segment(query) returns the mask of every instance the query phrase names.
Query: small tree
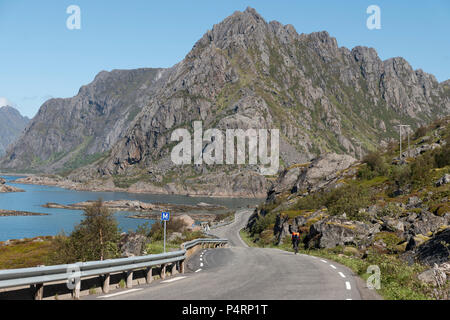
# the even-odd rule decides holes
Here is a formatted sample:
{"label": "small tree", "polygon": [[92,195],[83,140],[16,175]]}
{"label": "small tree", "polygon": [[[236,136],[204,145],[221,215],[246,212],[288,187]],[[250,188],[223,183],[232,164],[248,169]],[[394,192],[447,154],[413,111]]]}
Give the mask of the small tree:
{"label": "small tree", "polygon": [[70,263],[78,261],[84,261],[101,260],[118,257],[119,253],[118,246],[120,238],[120,234],[117,222],[111,212],[103,204],[102,200],[98,200],[84,210],[84,220],[76,226],[69,237],[60,236],[55,239],[55,249],[54,262],[59,263]]}

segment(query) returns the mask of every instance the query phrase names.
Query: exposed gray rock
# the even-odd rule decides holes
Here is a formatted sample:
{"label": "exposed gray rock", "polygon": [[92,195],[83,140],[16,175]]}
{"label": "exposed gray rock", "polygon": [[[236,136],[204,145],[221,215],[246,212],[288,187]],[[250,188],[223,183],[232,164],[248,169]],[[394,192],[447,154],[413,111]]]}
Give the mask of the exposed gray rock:
{"label": "exposed gray rock", "polygon": [[[106,180],[112,176],[134,179],[146,184],[146,189],[159,188],[175,193],[235,195],[243,189],[235,182],[242,173],[259,184],[250,193],[258,194],[270,185],[259,175],[258,166],[239,166],[224,168],[215,166],[177,166],[170,162],[170,137],[174,129],[182,127],[190,130],[193,121],[202,120],[204,129],[249,129],[276,128],[280,130],[280,156],[286,166],[299,162],[307,162],[319,155],[330,151],[356,155],[357,143],[352,139],[354,132],[358,132],[365,147],[378,145],[379,141],[388,139],[400,120],[419,125],[450,112],[449,91],[432,76],[420,70],[415,70],[402,58],[394,58],[382,61],[374,49],[358,46],[351,50],[338,46],[337,40],[324,31],[301,35],[290,25],[265,21],[252,7],[242,12],[237,11],[205,33],[181,62],[166,70],[155,69],[103,72],[89,85],[81,88],[77,96],[70,99],[53,99],[46,102],[28,127],[24,135],[0,162],[0,168],[29,168],[45,171],[53,171],[65,168],[69,170],[97,159],[101,160],[72,173],[69,178],[84,184],[91,181],[93,177]],[[296,186],[298,190],[329,181],[326,176],[327,166],[344,168],[349,159],[342,162],[324,164],[300,176]],[[168,179],[173,183],[161,187],[161,182]],[[201,185],[207,185],[206,190],[199,190]],[[205,150],[211,144],[204,142]]]}
{"label": "exposed gray rock", "polygon": [[145,249],[145,245],[150,241],[144,235],[136,233],[125,233],[121,235],[120,245],[119,243],[119,249],[123,257],[139,256],[143,254]]}
{"label": "exposed gray rock", "polygon": [[288,191],[292,193],[307,193],[316,191],[325,187],[329,187],[336,185],[337,179],[342,171],[349,168],[357,160],[348,155],[341,155],[333,153],[327,153],[315,159],[310,163],[295,166],[284,170],[273,185],[269,190],[267,200],[270,201],[274,201],[279,194]]}
{"label": "exposed gray rock", "polygon": [[[446,218],[437,216],[427,211],[423,210],[417,216],[413,223],[405,223],[405,228],[409,235],[416,235],[420,234],[425,235],[429,233],[433,233],[439,230],[442,225],[446,225],[448,222]],[[403,218],[403,222],[407,222],[407,218]]]}
{"label": "exposed gray rock", "polygon": [[450,174],[446,174],[435,183],[436,187],[438,187],[445,184],[450,183]]}
{"label": "exposed gray rock", "polygon": [[442,270],[436,265],[431,269],[429,269],[423,272],[418,275],[418,279],[424,283],[429,284],[436,287],[440,287],[444,286],[447,280],[447,278],[446,273]]}
{"label": "exposed gray rock", "polygon": [[0,185],[2,185],[6,183],[6,180],[0,177]]}
{"label": "exposed gray rock", "polygon": [[356,221],[350,221],[334,217],[330,217],[313,224],[310,228],[309,233],[305,239],[305,244],[310,248],[333,248],[339,245],[345,246],[346,245],[356,245],[354,246],[368,245],[374,235],[379,231],[362,222]]}
{"label": "exposed gray rock", "polygon": [[95,78],[93,82],[81,88],[75,97],[64,99],[51,99],[44,103],[37,114],[28,125],[24,133],[14,145],[8,150],[6,155],[0,162],[0,168],[36,170],[42,172],[56,172],[62,169],[73,169],[80,165],[89,163],[98,158],[107,151],[121,138],[132,121],[141,110],[148,98],[152,93],[152,86],[164,69],[137,69],[135,70],[114,70],[110,72],[102,71]]}
{"label": "exposed gray rock", "polygon": [[426,242],[422,245],[418,247],[416,255],[415,255],[417,260],[422,263],[429,265],[439,264],[447,262],[450,260],[450,228],[447,229],[437,234],[431,239]]}
{"label": "exposed gray rock", "polygon": [[4,155],[8,146],[18,139],[21,134],[29,121],[30,121],[27,117],[23,117],[18,110],[12,107],[8,106],[1,106],[0,109],[0,157]]}

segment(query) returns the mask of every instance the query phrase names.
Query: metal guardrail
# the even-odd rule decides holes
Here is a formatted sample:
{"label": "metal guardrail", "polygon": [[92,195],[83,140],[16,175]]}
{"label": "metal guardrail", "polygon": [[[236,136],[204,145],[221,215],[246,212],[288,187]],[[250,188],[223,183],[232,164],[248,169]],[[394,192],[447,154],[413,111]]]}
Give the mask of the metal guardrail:
{"label": "metal guardrail", "polygon": [[214,243],[225,244],[229,241],[226,239],[197,239],[187,242],[183,243],[182,246],[186,250],[187,250],[199,244],[206,243]]}
{"label": "metal guardrail", "polygon": [[27,286],[42,285],[46,283],[62,281],[69,281],[75,277],[80,279],[88,277],[106,275],[116,273],[154,267],[155,266],[163,266],[167,264],[183,261],[187,258],[186,254],[188,250],[198,245],[209,244],[225,244],[229,241],[226,239],[197,239],[181,244],[181,250],[160,254],[156,254],[126,258],[104,260],[100,261],[82,262],[71,264],[27,268],[6,270],[0,270],[0,289]]}

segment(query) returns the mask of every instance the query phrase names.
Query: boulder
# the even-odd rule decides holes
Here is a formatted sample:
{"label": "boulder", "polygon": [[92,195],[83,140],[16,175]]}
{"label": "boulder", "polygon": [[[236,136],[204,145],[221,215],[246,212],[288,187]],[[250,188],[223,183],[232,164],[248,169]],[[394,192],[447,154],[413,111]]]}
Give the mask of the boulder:
{"label": "boulder", "polygon": [[399,231],[403,232],[405,228],[404,223],[401,221],[397,219],[391,218],[385,218],[387,219],[383,219],[383,223],[382,228],[384,230],[392,232]]}
{"label": "boulder", "polygon": [[450,183],[450,174],[446,174],[442,177],[435,183],[436,187],[438,187],[442,185]]}
{"label": "boulder", "polygon": [[441,287],[446,284],[447,278],[446,273],[437,265],[435,264],[433,268],[425,271],[421,273],[418,275],[418,279],[424,283],[429,284],[436,287]]}
{"label": "boulder", "polygon": [[448,222],[445,217],[440,217],[435,215],[430,212],[423,210],[417,216],[414,222],[410,223],[411,220],[407,217],[406,217],[401,221],[405,222],[405,229],[408,235],[419,235],[417,234],[427,235],[431,233],[435,233],[435,232],[440,230],[441,226],[446,225]]}
{"label": "boulder", "polygon": [[306,246],[310,248],[333,248],[339,245],[346,246],[354,246],[358,247],[368,245],[373,237],[373,235],[380,230],[376,228],[372,228],[368,225],[362,222],[356,221],[349,221],[341,218],[333,217],[328,217],[312,225],[309,232],[304,241]]}
{"label": "boulder", "polygon": [[357,161],[349,155],[340,155],[333,153],[328,153],[312,161],[311,165],[309,166],[307,170],[301,172],[295,185],[295,189],[299,191],[304,190],[308,190],[308,192],[314,191],[322,188],[334,180],[340,173],[342,171],[348,168]]}
{"label": "boulder", "polygon": [[288,236],[294,231],[302,233],[303,232],[307,232],[306,229],[311,223],[319,221],[327,216],[326,215],[323,210],[317,210],[317,211],[310,213],[298,216],[292,219],[287,216],[281,214],[277,215],[274,227],[274,234],[277,239],[277,243],[280,244],[282,243],[286,236]]}
{"label": "boulder", "polygon": [[149,242],[148,238],[141,234],[135,233],[123,233],[120,240],[119,249],[123,257],[128,257],[139,256],[143,254],[145,250],[145,245]]}
{"label": "boulder", "polygon": [[422,201],[416,196],[415,196],[408,198],[408,202],[406,207],[409,209],[413,208],[417,208],[421,206],[422,205]]}
{"label": "boulder", "polygon": [[0,185],[2,185],[6,183],[6,180],[5,179],[0,177]]}
{"label": "boulder", "polygon": [[417,261],[428,265],[439,264],[447,262],[450,260],[449,256],[450,248],[450,228],[448,228],[443,231],[438,233],[432,238],[417,248],[416,254],[415,256]]}
{"label": "boulder", "polygon": [[341,155],[333,153],[328,153],[317,158],[308,163],[294,165],[284,170],[269,190],[266,201],[269,202],[274,202],[279,194],[288,192],[291,193],[299,193],[306,194],[328,186],[334,186],[338,184],[337,181],[343,171],[348,168],[356,162],[356,159],[348,155]]}
{"label": "boulder", "polygon": [[191,229],[193,228],[195,224],[195,220],[190,217],[189,215],[185,214],[178,217],[176,218],[179,219],[184,222],[184,224],[186,228]]}

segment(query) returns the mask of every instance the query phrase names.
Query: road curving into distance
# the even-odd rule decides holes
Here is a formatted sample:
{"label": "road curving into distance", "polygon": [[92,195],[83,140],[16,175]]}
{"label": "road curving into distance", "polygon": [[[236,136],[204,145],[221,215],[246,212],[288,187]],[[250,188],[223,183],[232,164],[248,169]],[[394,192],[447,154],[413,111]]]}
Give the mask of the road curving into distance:
{"label": "road curving into distance", "polygon": [[361,279],[357,278],[350,269],[331,261],[316,257],[284,251],[277,249],[248,247],[240,237],[239,232],[245,225],[252,211],[247,209],[236,212],[235,220],[232,224],[211,230],[212,234],[229,239],[231,247],[214,249],[202,249],[192,256],[187,264],[187,272],[168,279],[164,281],[155,281],[149,285],[138,286],[134,289],[121,291],[107,295],[88,296],[84,299],[175,300],[306,300],[342,300],[377,299],[377,295],[363,287]]}

